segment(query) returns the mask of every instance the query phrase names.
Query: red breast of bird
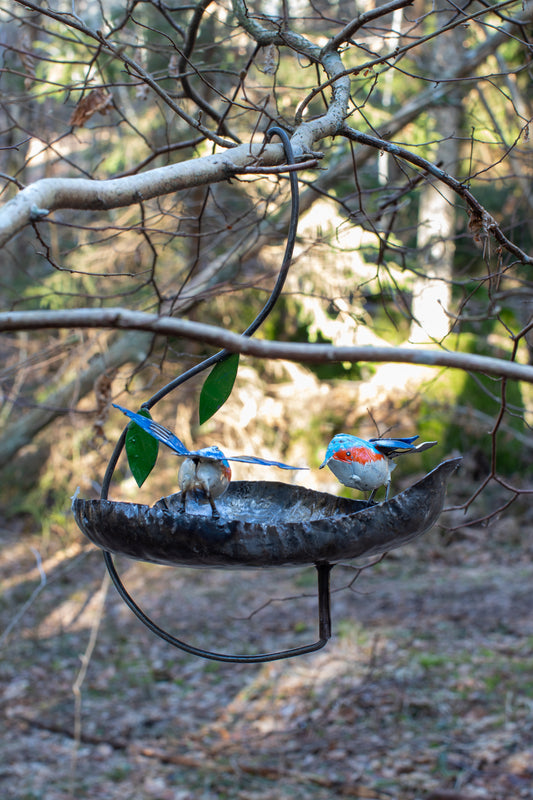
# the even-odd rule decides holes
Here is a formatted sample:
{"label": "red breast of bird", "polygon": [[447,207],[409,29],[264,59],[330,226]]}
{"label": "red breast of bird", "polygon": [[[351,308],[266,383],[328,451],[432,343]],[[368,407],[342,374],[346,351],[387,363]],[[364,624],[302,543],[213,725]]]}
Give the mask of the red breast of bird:
{"label": "red breast of bird", "polygon": [[[340,441],[339,445],[328,449],[322,467],[327,465],[332,472],[343,485],[362,491],[371,491],[389,483],[390,475],[396,464],[371,445],[359,439],[355,444]],[[351,437],[352,441],[357,437]]]}

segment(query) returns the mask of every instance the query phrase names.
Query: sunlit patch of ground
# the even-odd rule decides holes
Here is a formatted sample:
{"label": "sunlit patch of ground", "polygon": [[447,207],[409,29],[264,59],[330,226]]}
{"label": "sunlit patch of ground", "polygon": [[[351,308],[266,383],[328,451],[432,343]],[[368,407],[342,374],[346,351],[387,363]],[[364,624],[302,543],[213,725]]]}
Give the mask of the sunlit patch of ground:
{"label": "sunlit patch of ground", "polygon": [[[75,535],[69,551],[53,551],[52,543],[38,566],[39,538],[4,533],[0,562],[3,592],[0,604],[1,633],[17,618],[3,642],[0,669],[0,791],[5,800],[69,800],[73,797],[94,800],[212,800],[221,798],[329,800],[333,797],[420,799],[442,790],[456,791],[461,798],[533,798],[533,610],[531,606],[532,567],[526,533],[519,523],[512,529],[503,521],[491,528],[459,534],[445,547],[437,531],[395,553],[352,583],[353,570],[334,568],[332,604],[334,635],[327,647],[314,655],[263,665],[233,665],[197,659],[169,647],[146,630],[121,602],[113,588],[104,588],[101,555]],[[293,646],[316,639],[314,570],[232,571],[176,570],[118,560],[127,587],[157,622],[188,641],[211,649],[252,652]],[[99,613],[103,590],[107,595],[103,613]]]}

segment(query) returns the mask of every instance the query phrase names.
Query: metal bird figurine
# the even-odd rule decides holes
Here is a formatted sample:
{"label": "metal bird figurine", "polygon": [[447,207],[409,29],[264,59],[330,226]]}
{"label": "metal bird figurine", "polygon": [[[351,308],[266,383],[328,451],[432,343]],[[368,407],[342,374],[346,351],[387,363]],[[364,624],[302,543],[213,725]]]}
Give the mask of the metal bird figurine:
{"label": "metal bird figurine", "polygon": [[153,437],[167,446],[179,456],[185,457],[178,472],[178,481],[182,495],[182,501],[184,511],[187,494],[192,491],[200,502],[209,502],[214,516],[219,516],[213,499],[222,495],[230,484],[231,476],[230,461],[276,467],[289,470],[308,468],[288,465],[281,462],[243,455],[235,456],[227,456],[215,445],[191,452],[178,437],[168,429],[153,420],[129,410],[117,404],[112,404]]}
{"label": "metal bird figurine", "polygon": [[367,441],[349,434],[341,433],[334,436],[328,446],[324,460],[320,467],[328,466],[341,483],[348,487],[364,491],[371,491],[369,502],[373,500],[375,493],[380,486],[387,485],[386,500],[388,500],[391,480],[391,473],[396,465],[392,459],[404,453],[423,452],[438,443],[436,442],[425,442],[414,446],[413,442],[420,437],[416,436],[405,438],[374,438]]}
{"label": "metal bird figurine", "polygon": [[191,492],[200,503],[208,501],[211,506],[213,516],[219,516],[214,500],[225,492],[231,480],[231,471],[229,463],[217,446],[213,446],[197,451],[196,457],[185,457],[178,471],[178,482],[181,492],[183,509],[185,512],[186,497]]}

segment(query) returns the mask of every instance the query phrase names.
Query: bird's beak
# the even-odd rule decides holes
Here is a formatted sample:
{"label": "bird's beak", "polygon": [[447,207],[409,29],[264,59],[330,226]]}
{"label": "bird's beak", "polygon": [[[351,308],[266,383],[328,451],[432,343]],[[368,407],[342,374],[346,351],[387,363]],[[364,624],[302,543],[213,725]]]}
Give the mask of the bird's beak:
{"label": "bird's beak", "polygon": [[319,469],[321,469],[326,466],[326,461],[325,459],[319,467]]}

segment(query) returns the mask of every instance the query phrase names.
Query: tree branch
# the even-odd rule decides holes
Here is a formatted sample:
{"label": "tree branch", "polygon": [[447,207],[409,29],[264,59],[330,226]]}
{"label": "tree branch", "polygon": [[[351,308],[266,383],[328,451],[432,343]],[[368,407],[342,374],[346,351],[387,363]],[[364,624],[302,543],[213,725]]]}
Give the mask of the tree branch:
{"label": "tree branch", "polygon": [[28,311],[0,313],[0,331],[9,331],[78,328],[101,328],[148,331],[162,336],[175,336],[210,344],[227,350],[261,358],[290,360],[302,363],[363,362],[407,363],[439,367],[448,367],[533,383],[533,367],[504,359],[440,350],[428,350],[405,347],[340,346],[258,340],[230,332],[220,327],[174,318],[116,308],[100,309],[81,309],[58,311]]}
{"label": "tree branch", "polygon": [[[95,181],[69,178],[45,179],[30,185],[0,209],[0,249],[27,224],[44,219],[51,211],[61,208],[102,210],[127,206],[137,202],[195,186],[204,185],[228,179],[249,168],[260,158],[262,166],[275,166],[284,162],[283,147],[276,145],[250,144],[233,147],[225,152],[164,167],[138,174],[109,180]],[[297,158],[312,152],[314,141],[336,134],[342,127],[347,111],[350,89],[350,79],[344,75],[333,84],[331,103],[323,116],[299,126],[292,139],[292,147]],[[283,43],[308,55],[311,60],[319,60],[321,49],[299,35],[284,31],[282,35]],[[327,51],[322,58],[322,65],[330,78],[345,71],[339,53]],[[259,42],[263,42],[263,27],[250,22],[244,5],[236,0],[235,6],[247,24],[246,28]],[[144,71],[142,76],[151,86],[153,81]],[[114,50],[107,40],[97,37],[110,49]],[[82,27],[85,34],[95,36],[94,32]],[[59,17],[56,12],[50,13],[55,18]]]}
{"label": "tree branch", "polygon": [[29,223],[43,219],[52,211],[63,208],[91,210],[105,210],[131,205],[140,201],[196,186],[227,180],[255,164],[260,157],[261,166],[272,166],[282,164],[284,160],[283,146],[276,144],[264,145],[249,143],[216,154],[150,170],[140,174],[106,180],[92,180],[76,178],[46,178],[29,185],[0,209],[0,248]]}
{"label": "tree branch", "polygon": [[348,138],[376,149],[385,151],[422,169],[448,186],[461,197],[465,200],[470,216],[470,229],[476,232],[480,239],[492,235],[499,244],[524,264],[533,264],[533,256],[529,255],[507,238],[495,220],[486,210],[462,182],[429,161],[405,148],[374,136],[345,127],[343,133]]}
{"label": "tree branch", "polygon": [[115,47],[101,31],[95,31],[84,24],[80,18],[69,13],[58,12],[27,0],[16,0],[19,4],[36,12],[44,15],[68,27],[78,30],[97,43],[105,51],[109,52],[128,67],[146,83],[172,110],[179,117],[191,127],[197,130],[210,140],[224,147],[234,147],[234,142],[225,140],[205,127],[198,120],[186,113],[146,70],[139,64],[128,57],[122,48]]}
{"label": "tree branch", "polygon": [[[404,102],[399,110],[384,123],[382,129],[377,131],[377,137],[382,136],[384,140],[389,140],[400,132],[426,110],[444,102],[446,98],[456,87],[458,81],[468,79],[478,81],[475,72],[484,62],[512,37],[513,28],[520,24],[529,24],[533,19],[533,0],[527,0],[522,11],[516,19],[499,27],[478,46],[466,52],[464,56],[446,76],[446,80],[431,86]],[[352,170],[354,166],[352,153],[338,161],[335,167],[320,175],[314,183],[319,190],[326,191],[339,183],[339,176],[344,176]],[[300,209],[302,214],[312,205],[318,195],[312,185],[307,191],[300,193]],[[360,168],[375,154],[372,149],[364,148],[355,154],[356,167]],[[375,60],[359,65],[358,70],[369,69]],[[300,108],[308,101],[308,97],[300,104]],[[395,55],[391,52],[390,57]]]}
{"label": "tree branch", "polygon": [[346,42],[353,38],[354,34],[368,23],[395,11],[413,4],[415,0],[391,0],[389,2],[369,10],[361,13],[350,22],[327,43],[324,50],[336,50]]}

